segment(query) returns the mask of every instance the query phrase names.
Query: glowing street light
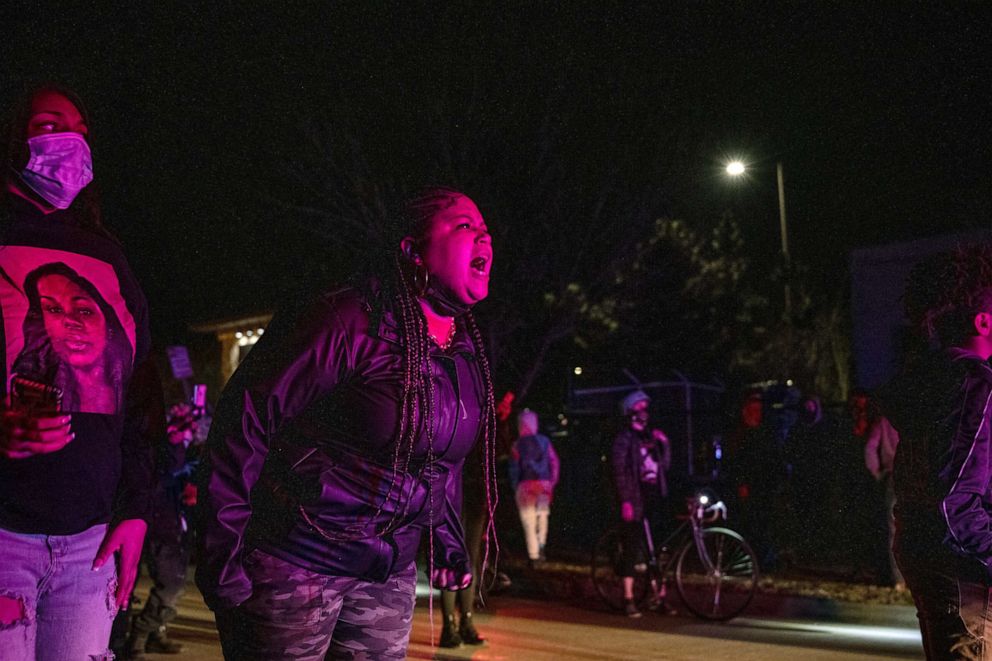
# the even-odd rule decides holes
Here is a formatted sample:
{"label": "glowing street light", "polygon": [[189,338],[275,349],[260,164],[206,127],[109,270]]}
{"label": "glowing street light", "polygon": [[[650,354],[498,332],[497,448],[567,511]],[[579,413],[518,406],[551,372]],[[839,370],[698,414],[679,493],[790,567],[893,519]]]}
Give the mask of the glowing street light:
{"label": "glowing street light", "polygon": [[[781,249],[787,276],[785,286],[785,309],[787,317],[791,312],[791,294],[789,284],[787,280],[790,267],[790,255],[788,241],[787,220],[785,202],[783,167],[780,161],[776,166],[780,221]],[[746,170],[745,164],[738,159],[727,164],[726,169],[727,174],[733,177],[738,177],[744,175]]]}

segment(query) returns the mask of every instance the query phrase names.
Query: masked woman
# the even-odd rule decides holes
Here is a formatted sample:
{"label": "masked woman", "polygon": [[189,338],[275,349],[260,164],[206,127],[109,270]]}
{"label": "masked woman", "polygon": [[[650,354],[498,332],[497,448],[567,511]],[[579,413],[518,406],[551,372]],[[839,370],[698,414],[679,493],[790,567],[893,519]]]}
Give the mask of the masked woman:
{"label": "masked woman", "polygon": [[95,189],[89,141],[90,123],[83,105],[71,91],[48,85],[26,94],[7,122],[5,161],[0,192],[0,298],[4,359],[0,363],[7,402],[0,426],[0,648],[9,659],[66,659],[105,658],[114,613],[131,594],[145,531],[152,466],[150,449],[141,437],[142,412],[132,405],[131,378],[135,365],[143,364],[150,350],[146,303],[117,243],[103,228]]}
{"label": "masked woman", "polygon": [[415,599],[415,556],[422,536],[428,537],[432,579],[436,587],[465,589],[473,580],[459,517],[458,487],[464,459],[477,441],[483,442],[487,490],[492,508],[494,408],[488,362],[470,308],[488,295],[492,250],[488,229],[476,205],[465,194],[440,187],[422,192],[404,206],[403,223],[388,249],[388,266],[360,285],[327,291],[297,316],[277,316],[232,379],[217,408],[207,447],[207,470],[201,481],[201,546],[197,580],[209,606],[215,610],[225,656],[238,659],[405,658]]}
{"label": "masked woman", "polygon": [[[626,425],[615,438],[611,451],[611,463],[623,527],[624,549],[620,570],[623,581],[624,608],[628,617],[636,618],[642,616],[634,600],[633,587],[637,564],[645,562],[646,544],[646,524],[655,540],[659,542],[665,538],[661,534],[667,518],[667,500],[669,492],[667,473],[671,464],[671,451],[669,439],[661,430],[648,428],[650,398],[643,390],[637,390],[628,394],[620,403]],[[664,587],[652,581],[651,609],[669,608],[664,605]]]}

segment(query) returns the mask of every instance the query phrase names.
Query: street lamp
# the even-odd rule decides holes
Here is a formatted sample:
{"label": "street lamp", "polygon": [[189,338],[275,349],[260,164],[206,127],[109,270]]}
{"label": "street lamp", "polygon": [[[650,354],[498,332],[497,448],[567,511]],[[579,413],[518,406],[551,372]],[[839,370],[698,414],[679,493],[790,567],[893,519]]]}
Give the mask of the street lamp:
{"label": "street lamp", "polygon": [[[784,288],[785,304],[785,312],[788,318],[791,314],[791,292],[788,280],[790,269],[790,256],[788,244],[788,237],[785,201],[783,167],[779,161],[776,165],[777,175],[777,186],[780,221],[781,248],[786,274],[786,280]],[[726,169],[727,174],[733,177],[738,177],[744,175],[746,171],[746,165],[738,159],[727,164]]]}

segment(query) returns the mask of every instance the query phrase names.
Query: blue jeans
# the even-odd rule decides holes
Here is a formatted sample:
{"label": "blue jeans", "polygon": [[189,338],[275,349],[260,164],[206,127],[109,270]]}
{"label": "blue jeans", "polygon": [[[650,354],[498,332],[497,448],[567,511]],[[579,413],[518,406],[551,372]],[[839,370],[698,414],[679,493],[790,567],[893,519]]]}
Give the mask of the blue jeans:
{"label": "blue jeans", "polygon": [[0,656],[11,661],[107,660],[113,658],[108,647],[111,626],[117,610],[114,598],[117,581],[115,563],[109,562],[96,572],[90,569],[107,531],[107,524],[100,524],[75,535],[65,536],[22,534],[0,529],[0,596],[19,601],[21,617],[11,622],[0,622]]}

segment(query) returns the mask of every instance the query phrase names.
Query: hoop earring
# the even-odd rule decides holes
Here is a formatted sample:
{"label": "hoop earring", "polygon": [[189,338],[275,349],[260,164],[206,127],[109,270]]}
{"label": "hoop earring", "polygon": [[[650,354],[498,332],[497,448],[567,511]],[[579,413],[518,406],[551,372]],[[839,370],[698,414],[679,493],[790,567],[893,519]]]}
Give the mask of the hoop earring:
{"label": "hoop earring", "polygon": [[426,266],[422,263],[415,265],[414,272],[414,285],[415,293],[420,297],[425,297],[429,284],[429,275]]}

